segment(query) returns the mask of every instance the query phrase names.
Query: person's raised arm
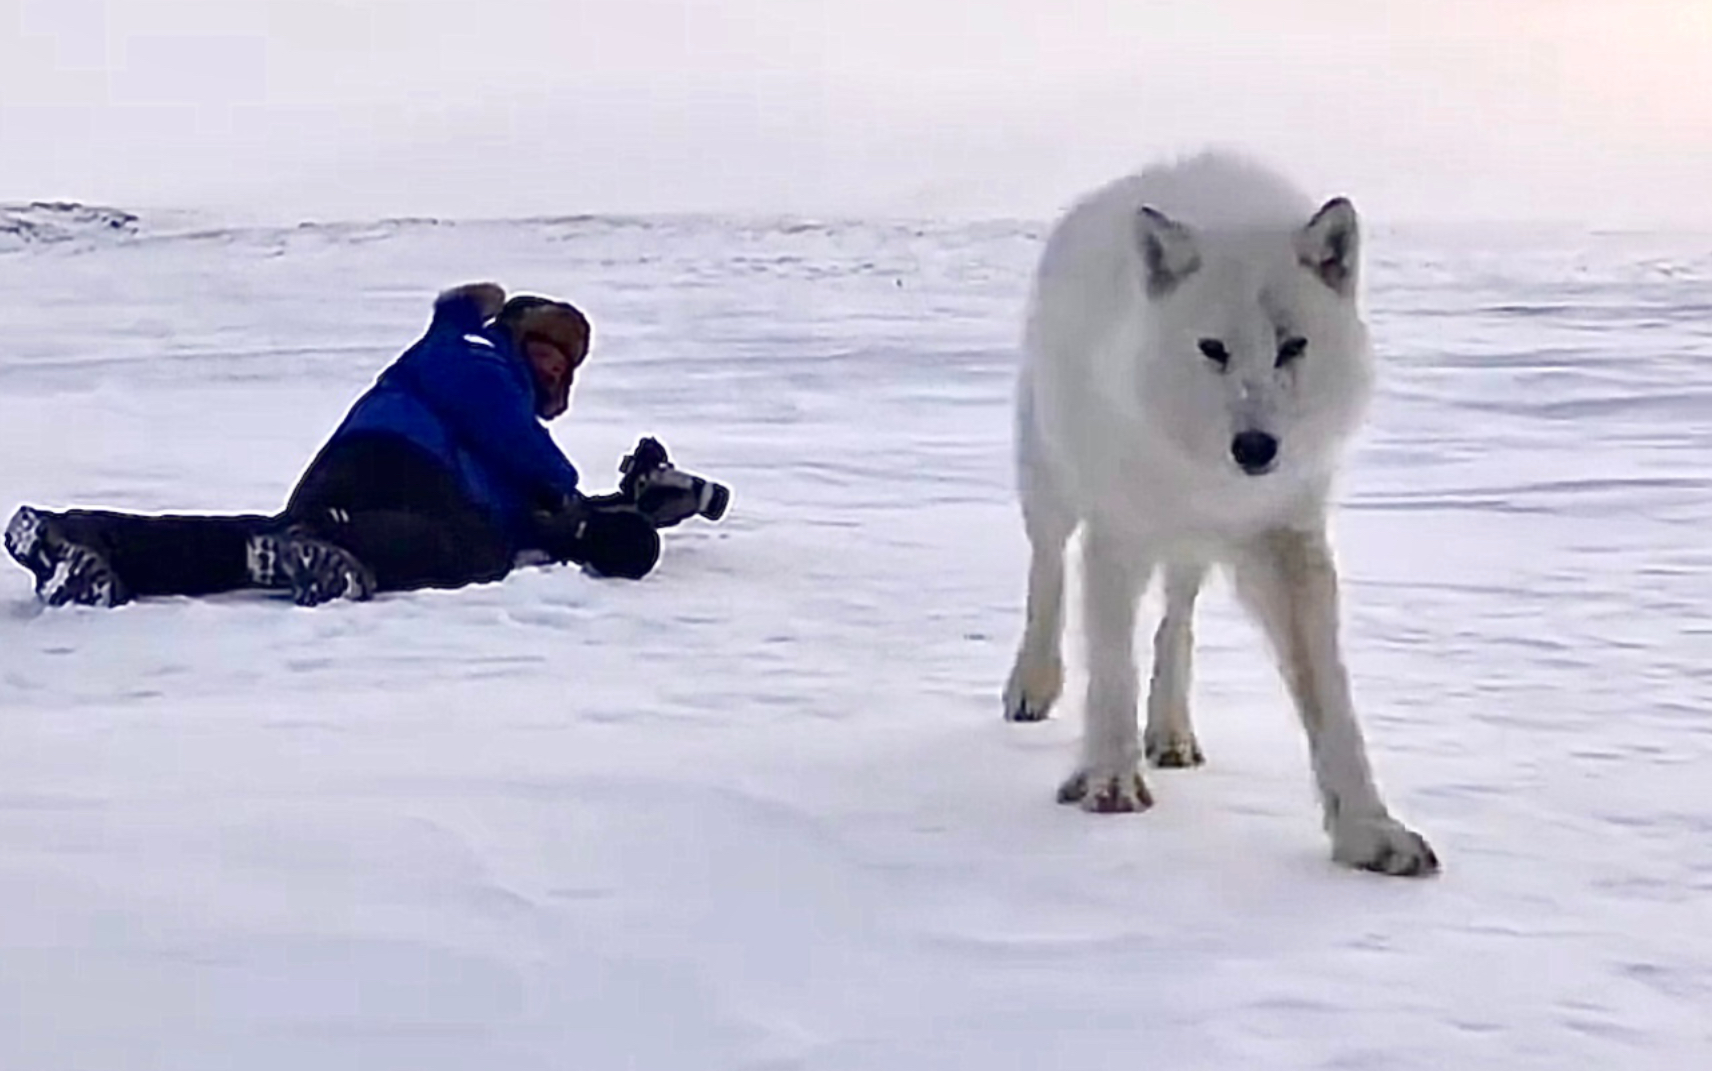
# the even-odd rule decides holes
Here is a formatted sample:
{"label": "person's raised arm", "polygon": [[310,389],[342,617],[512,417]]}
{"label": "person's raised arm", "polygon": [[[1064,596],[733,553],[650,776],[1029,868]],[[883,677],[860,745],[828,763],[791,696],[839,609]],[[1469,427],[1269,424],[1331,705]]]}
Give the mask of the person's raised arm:
{"label": "person's raised arm", "polygon": [[477,331],[500,311],[506,300],[506,290],[491,281],[465,284],[441,292],[435,299],[430,330],[446,330],[462,332]]}

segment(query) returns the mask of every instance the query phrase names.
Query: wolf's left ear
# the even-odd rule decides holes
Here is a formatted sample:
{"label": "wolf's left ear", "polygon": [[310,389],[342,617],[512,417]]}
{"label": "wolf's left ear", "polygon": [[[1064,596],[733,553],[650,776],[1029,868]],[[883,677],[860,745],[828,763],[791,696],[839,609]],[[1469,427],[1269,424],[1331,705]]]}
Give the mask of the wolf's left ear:
{"label": "wolf's left ear", "polygon": [[1135,219],[1136,238],[1146,271],[1146,284],[1148,295],[1153,298],[1162,298],[1200,267],[1201,261],[1195,237],[1189,228],[1150,206],[1142,206]]}
{"label": "wolf's left ear", "polygon": [[1315,273],[1322,282],[1341,296],[1350,297],[1355,291],[1359,262],[1360,244],[1358,216],[1350,200],[1338,197],[1327,202],[1295,235],[1295,248],[1299,263]]}

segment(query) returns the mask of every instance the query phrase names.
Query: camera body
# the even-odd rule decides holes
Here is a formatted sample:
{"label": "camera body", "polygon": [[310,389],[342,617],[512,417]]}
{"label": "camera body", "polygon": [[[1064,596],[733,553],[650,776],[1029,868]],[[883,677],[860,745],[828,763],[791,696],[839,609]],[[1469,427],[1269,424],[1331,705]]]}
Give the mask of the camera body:
{"label": "camera body", "polygon": [[654,437],[643,437],[632,453],[624,457],[619,466],[622,476],[619,491],[658,527],[670,527],[692,516],[700,516],[712,521],[719,521],[728,509],[731,491],[724,485],[678,469],[671,465],[665,449]]}

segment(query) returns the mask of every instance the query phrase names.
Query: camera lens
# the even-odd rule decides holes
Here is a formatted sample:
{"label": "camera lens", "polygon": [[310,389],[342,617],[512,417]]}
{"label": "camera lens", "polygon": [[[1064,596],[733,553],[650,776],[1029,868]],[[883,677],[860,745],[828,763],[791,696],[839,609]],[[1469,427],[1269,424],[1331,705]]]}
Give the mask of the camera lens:
{"label": "camera lens", "polygon": [[709,482],[706,498],[706,504],[700,512],[706,518],[713,521],[717,521],[721,519],[729,505],[730,495],[729,489],[723,485]]}

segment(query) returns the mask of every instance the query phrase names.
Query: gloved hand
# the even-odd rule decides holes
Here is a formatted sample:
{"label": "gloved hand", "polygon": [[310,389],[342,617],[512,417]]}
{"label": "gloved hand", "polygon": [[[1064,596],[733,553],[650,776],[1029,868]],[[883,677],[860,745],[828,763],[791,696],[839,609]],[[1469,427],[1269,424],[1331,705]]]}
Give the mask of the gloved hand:
{"label": "gloved hand", "polygon": [[533,512],[539,546],[556,560],[573,560],[577,555],[577,546],[584,535],[594,507],[586,495],[574,491],[549,501]]}
{"label": "gloved hand", "polygon": [[505,289],[497,283],[485,281],[463,284],[444,291],[437,297],[437,304],[456,297],[464,297],[470,299],[475,305],[483,322],[490,320],[500,312],[506,302],[507,296]]}
{"label": "gloved hand", "polygon": [[606,577],[638,579],[652,570],[660,556],[660,539],[649,520],[628,503],[604,503],[578,493],[565,496],[550,508],[536,511],[537,540],[541,548],[555,561],[579,563]]}

